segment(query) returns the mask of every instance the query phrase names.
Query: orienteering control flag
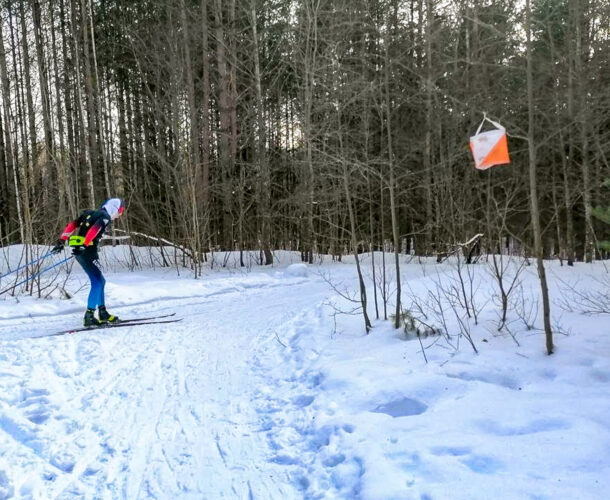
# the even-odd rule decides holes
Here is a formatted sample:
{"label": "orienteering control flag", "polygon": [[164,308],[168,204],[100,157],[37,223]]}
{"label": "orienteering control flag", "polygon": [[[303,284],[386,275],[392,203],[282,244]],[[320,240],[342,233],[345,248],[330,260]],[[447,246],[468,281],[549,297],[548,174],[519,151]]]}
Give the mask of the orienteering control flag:
{"label": "orienteering control flag", "polygon": [[[480,170],[484,170],[493,166],[510,163],[509,153],[508,152],[506,130],[500,124],[489,119],[485,116],[479,126],[475,135],[470,138],[470,148],[474,158],[476,168]],[[483,125],[486,120],[496,127],[496,129],[484,132],[480,132]]]}

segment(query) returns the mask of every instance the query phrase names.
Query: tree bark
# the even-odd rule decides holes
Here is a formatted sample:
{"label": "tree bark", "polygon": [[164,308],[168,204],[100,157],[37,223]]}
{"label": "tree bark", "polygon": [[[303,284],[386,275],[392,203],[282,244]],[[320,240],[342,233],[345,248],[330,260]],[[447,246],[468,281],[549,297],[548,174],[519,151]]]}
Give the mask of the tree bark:
{"label": "tree bark", "polygon": [[202,132],[202,209],[204,216],[204,227],[209,234],[210,200],[210,113],[209,109],[210,103],[210,78],[209,37],[208,14],[208,0],[201,0],[201,5],[202,49],[202,120],[201,124]]}
{"label": "tree bark", "polygon": [[531,13],[530,0],[526,0],[527,59],[528,135],[529,173],[531,214],[534,237],[534,242],[537,266],[540,282],[543,306],[543,317],[547,354],[553,354],[553,338],[550,319],[550,305],[546,275],[543,259],[543,251],[538,200],[536,172],[536,149],[534,133],[534,126],[535,120],[534,115],[535,107],[533,85],[533,80],[531,26]]}
{"label": "tree bark", "polygon": [[11,95],[6,62],[6,54],[4,44],[4,35],[2,25],[0,21],[0,77],[2,84],[2,104],[4,119],[4,135],[5,133],[4,143],[9,170],[12,170],[15,193],[15,197],[21,242],[28,243],[28,238],[22,212],[19,183],[18,167],[15,156],[16,143],[15,145],[11,136],[12,114],[10,104],[10,97]]}
{"label": "tree bark", "polygon": [[[48,84],[47,67],[44,51],[44,44],[42,32],[42,25],[39,0],[32,0],[32,10],[33,16],[36,51],[37,56],[40,90],[42,105],[42,112],[44,133],[45,155],[44,162],[48,169],[53,164],[55,164],[58,180],[60,177],[60,172],[55,160],[55,153],[53,143],[53,132],[51,123],[51,105],[50,92]],[[60,206],[63,205],[63,196],[60,189],[59,198]]]}
{"label": "tree bark", "polygon": [[385,110],[387,141],[388,155],[388,166],[389,176],[388,185],[390,197],[390,208],[393,242],[396,279],[396,300],[394,326],[397,330],[400,326],[401,310],[402,306],[401,299],[401,283],[399,253],[400,255],[399,225],[397,213],[396,198],[395,162],[393,148],[392,111],[390,101],[391,100],[389,83],[390,61],[387,43],[386,39],[385,55],[386,54],[384,78],[385,98]]}
{"label": "tree bark", "polygon": [[221,175],[222,197],[223,212],[222,216],[223,226],[222,241],[226,250],[232,250],[234,246],[232,207],[232,176],[233,172],[230,148],[231,121],[230,98],[230,75],[227,65],[227,61],[225,31],[223,25],[223,6],[221,0],[215,0],[215,11],[216,53],[218,77],[218,107],[219,119],[218,142],[218,158]]}
{"label": "tree bark", "polygon": [[257,25],[257,17],[255,4],[255,0],[251,0],[251,18],[254,59],[254,72],[256,95],[257,131],[257,158],[260,175],[259,192],[259,209],[261,221],[261,239],[262,247],[265,259],[265,265],[269,265],[273,264],[273,256],[270,243],[271,238],[270,221],[270,192],[271,180],[266,151],[266,134],[265,111],[262,92]]}

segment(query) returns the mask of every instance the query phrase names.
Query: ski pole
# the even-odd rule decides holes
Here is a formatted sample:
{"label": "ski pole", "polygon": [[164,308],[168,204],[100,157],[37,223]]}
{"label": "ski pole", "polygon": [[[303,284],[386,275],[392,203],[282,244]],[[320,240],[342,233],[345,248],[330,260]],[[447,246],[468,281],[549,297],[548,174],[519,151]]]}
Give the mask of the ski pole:
{"label": "ski pole", "polygon": [[0,296],[31,280],[43,273],[52,269],[70,260],[74,256],[70,256],[58,262],[39,271],[28,278],[0,292]]}
{"label": "ski pole", "polygon": [[43,260],[52,255],[52,252],[50,252],[37,259],[23,265],[5,274],[0,276],[0,280],[27,267]]}

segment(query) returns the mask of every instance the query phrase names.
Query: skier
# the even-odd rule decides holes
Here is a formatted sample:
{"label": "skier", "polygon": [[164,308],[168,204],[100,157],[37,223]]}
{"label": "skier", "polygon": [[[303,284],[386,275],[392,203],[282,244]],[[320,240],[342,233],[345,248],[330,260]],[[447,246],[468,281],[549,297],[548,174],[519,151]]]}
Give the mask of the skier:
{"label": "skier", "polygon": [[[101,238],[111,221],[118,218],[124,211],[124,201],[119,198],[112,198],[103,203],[99,210],[86,210],[81,213],[78,218],[68,223],[52,251],[55,254],[61,252],[67,240],[73,254],[90,279],[91,287],[88,299],[87,310],[84,317],[84,326],[102,326],[107,323],[119,322],[119,318],[109,313],[105,306],[104,292],[105,280],[99,267],[98,245]],[[98,318],[94,316],[96,307],[98,308]]]}

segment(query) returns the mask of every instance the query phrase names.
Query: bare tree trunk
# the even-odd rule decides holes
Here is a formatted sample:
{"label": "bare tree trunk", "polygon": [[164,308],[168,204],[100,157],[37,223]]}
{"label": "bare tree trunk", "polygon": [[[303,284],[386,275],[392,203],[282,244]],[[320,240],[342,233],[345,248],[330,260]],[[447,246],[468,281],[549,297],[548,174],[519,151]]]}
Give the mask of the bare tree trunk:
{"label": "bare tree trunk", "polygon": [[307,27],[305,51],[304,72],[304,135],[306,163],[308,176],[306,186],[307,184],[308,199],[306,217],[307,225],[304,249],[308,263],[313,263],[314,240],[314,226],[313,219],[315,195],[315,178],[313,162],[313,133],[312,122],[314,75],[316,68],[316,60],[318,44],[318,34],[317,30],[318,16],[318,11],[320,7],[320,0],[306,0]]}
{"label": "bare tree trunk", "polygon": [[563,263],[564,254],[566,254],[565,247],[563,240],[561,228],[561,222],[560,212],[561,212],[558,200],[557,188],[556,173],[555,169],[553,169],[552,174],[551,186],[552,194],[552,200],[554,211],[555,224],[558,250],[557,254],[559,257],[561,262]]}
{"label": "bare tree trunk", "polygon": [[254,62],[256,98],[258,138],[257,151],[257,158],[259,166],[260,175],[259,192],[259,210],[261,218],[261,239],[262,247],[265,258],[265,265],[269,265],[273,264],[273,255],[271,251],[270,241],[271,237],[270,226],[270,189],[271,181],[268,161],[266,151],[266,125],[264,117],[264,107],[261,82],[261,76],[259,56],[259,49],[257,27],[257,16],[256,12],[255,1],[251,0],[251,16]]}
{"label": "bare tree trunk", "polygon": [[350,220],[351,238],[352,249],[356,264],[359,282],[360,299],[366,331],[368,333],[372,327],[368,314],[367,307],[367,299],[366,288],[362,273],[358,251],[357,228],[356,221],[352,204],[352,199],[350,189],[350,181],[348,171],[346,164],[346,159],[342,159],[343,173],[343,182]]}
{"label": "bare tree trunk", "polygon": [[0,21],[0,78],[2,82],[2,103],[4,118],[4,131],[5,137],[4,142],[8,166],[13,173],[13,177],[15,193],[15,197],[21,242],[27,242],[26,236],[27,234],[23,216],[20,195],[17,162],[15,156],[16,143],[15,145],[11,136],[12,114],[10,106],[10,86],[8,76],[4,43],[4,37],[2,24]]}
{"label": "bare tree trunk", "polygon": [[58,175],[59,199],[59,217],[65,218],[77,211],[74,205],[74,201],[67,167],[70,163],[70,154],[66,154],[65,147],[65,139],[64,114],[62,106],[61,91],[61,81],[58,62],[58,49],[56,36],[55,19],[55,0],[50,0],[49,4],[51,23],[51,51],[53,63],[56,119],[58,128],[59,150],[54,152],[54,160],[57,166]]}
{"label": "bare tree trunk", "polygon": [[201,241],[201,233],[198,203],[199,203],[198,194],[200,192],[201,176],[199,129],[199,123],[195,99],[195,90],[190,48],[190,41],[188,23],[185,1],[181,0],[180,6],[183,29],[184,44],[183,44],[186,73],[186,82],[189,113],[190,129],[189,153],[190,161],[190,171],[189,190],[192,232],[191,237],[192,241],[191,248],[197,260],[195,263],[197,274],[199,262],[198,257],[202,248]]}
{"label": "bare tree trunk", "polygon": [[232,178],[233,172],[230,151],[231,118],[230,105],[230,74],[227,67],[226,40],[223,25],[223,6],[221,0],[215,0],[215,7],[216,51],[218,78],[218,102],[220,122],[218,133],[218,158],[221,173],[223,210],[222,220],[223,224],[223,231],[222,238],[226,250],[232,250],[234,245],[232,211],[232,186]]}
{"label": "bare tree trunk", "polygon": [[11,233],[12,227],[9,215],[12,211],[10,201],[11,196],[9,184],[10,174],[5,156],[6,152],[4,144],[4,128],[2,124],[2,114],[0,111],[0,246],[9,245],[11,241],[7,238],[5,244],[2,239],[7,235]]}
{"label": "bare tree trunk", "polygon": [[[588,130],[589,124],[587,94],[588,90],[585,83],[583,60],[587,47],[585,37],[589,36],[581,31],[584,20],[581,10],[582,5],[587,3],[580,0],[571,0],[572,14],[574,29],[572,35],[575,39],[574,54],[574,66],[577,83],[579,110],[577,114],[581,152],[580,158],[583,184],[583,199],[585,218],[584,260],[588,263],[592,262],[594,244],[592,230],[592,212],[589,149],[589,135]],[[583,41],[585,41],[585,45],[583,48]]]}
{"label": "bare tree trunk", "polygon": [[[128,117],[126,101],[126,94],[127,92],[125,83],[122,79],[117,82],[117,97],[118,119],[119,143],[119,162],[121,165],[124,173],[131,179],[133,174],[130,172],[131,168],[130,150],[128,136]],[[124,189],[121,181],[119,192],[120,194]]]}
{"label": "bare tree trunk", "polygon": [[202,110],[202,182],[202,208],[204,216],[204,224],[209,234],[210,202],[210,115],[209,111],[210,101],[210,81],[209,58],[209,39],[208,16],[208,0],[201,0],[202,52],[203,59],[202,70],[202,91],[203,95]]}
{"label": "bare tree trunk", "polygon": [[[42,103],[42,111],[45,145],[45,153],[44,164],[46,169],[50,171],[50,165],[55,163],[58,181],[61,177],[60,169],[55,161],[55,154],[53,142],[53,132],[51,123],[51,115],[50,92],[48,84],[47,67],[43,48],[44,44],[42,32],[42,26],[39,0],[32,0],[32,8],[36,49],[37,57],[41,99]],[[59,206],[63,206],[63,193],[59,189]]]}
{"label": "bare tree trunk", "polygon": [[364,162],[367,169],[366,175],[367,189],[369,196],[369,201],[368,205],[369,213],[369,236],[370,240],[369,245],[371,256],[372,279],[373,283],[374,298],[376,319],[379,320],[379,312],[377,288],[377,283],[375,257],[375,240],[373,206],[373,192],[371,184],[371,176],[369,170],[369,146],[370,124],[369,102],[368,97],[364,99],[364,108],[362,124],[363,128],[364,144]]}
{"label": "bare tree trunk", "polygon": [[[91,46],[91,54],[93,61],[93,73],[88,67],[89,52],[87,48],[88,39],[86,35],[84,39],[85,43],[86,56],[85,58],[87,71],[90,72],[94,79],[94,83],[91,88],[95,113],[94,121],[98,144],[97,148],[99,157],[102,164],[106,197],[109,198],[113,195],[111,188],[110,172],[108,164],[108,154],[104,138],[103,117],[106,113],[103,93],[100,91],[100,78],[98,70],[96,44],[93,23],[92,0],[88,0],[86,11],[88,11]],[[82,26],[85,33],[86,27]]]}
{"label": "bare tree trunk", "polygon": [[[94,141],[95,135],[92,130],[91,123],[87,124],[89,130],[88,141],[84,136],[85,126],[85,116],[81,88],[80,48],[78,44],[80,39],[86,36],[86,23],[84,33],[80,30],[76,15],[78,7],[77,4],[78,0],[71,0],[71,24],[73,43],[74,66],[76,74],[76,84],[78,123],[79,136],[81,148],[84,148],[83,157],[86,162],[87,168],[87,177],[89,192],[89,206],[95,206],[95,195],[94,182],[93,155],[92,146]],[[89,120],[91,120],[93,113],[89,112]],[[88,86],[90,91],[91,82]],[[87,76],[90,77],[90,71]]]}
{"label": "bare tree trunk", "polygon": [[[574,235],[573,206],[571,191],[571,185],[569,175],[568,161],[562,151],[561,157],[562,159],[562,176],[564,196],[564,207],[566,214],[566,244],[567,262],[568,266],[573,266],[575,256],[574,251]],[[560,131],[560,142],[563,149],[564,142],[563,134]]]}
{"label": "bare tree trunk", "polygon": [[531,50],[532,46],[531,33],[531,15],[530,0],[526,0],[527,61],[527,83],[528,105],[528,141],[529,163],[530,197],[532,223],[534,235],[534,243],[543,304],[543,318],[546,341],[547,355],[552,354],[554,349],[550,318],[550,304],[546,276],[543,259],[543,250],[538,202],[536,171],[536,153],[534,133],[534,113],[535,107],[533,91],[533,75]]}
{"label": "bare tree trunk", "polygon": [[[73,101],[71,91],[71,86],[69,74],[73,73],[73,68],[69,54],[67,39],[68,33],[68,28],[66,24],[66,20],[64,0],[59,0],[60,14],[60,25],[62,52],[62,57],[64,66],[63,77],[63,97],[66,116],[66,122],[68,150],[64,152],[62,147],[62,155],[65,155],[68,168],[66,176],[71,178],[71,182],[66,181],[66,186],[71,186],[70,196],[68,196],[70,210],[73,215],[75,213],[80,204],[80,186],[78,172],[72,168],[76,163],[75,160],[77,150],[73,117],[74,117]],[[59,78],[56,83],[58,89],[60,84]]]}
{"label": "bare tree trunk", "polygon": [[[424,175],[426,186],[426,215],[425,213],[426,255],[432,250],[432,244],[437,242],[435,236],[435,232],[434,228],[437,226],[434,222],[433,206],[432,163],[431,157],[432,153],[432,43],[432,0],[426,0],[426,34],[425,38],[426,54],[425,87],[426,100],[425,138],[423,161]],[[422,6],[420,5],[419,17],[423,20],[423,15]],[[437,247],[436,252],[440,251]]]}
{"label": "bare tree trunk", "polygon": [[382,266],[381,289],[381,293],[383,302],[384,318],[387,322],[388,317],[387,306],[388,299],[387,288],[386,261],[386,251],[385,228],[385,208],[384,185],[383,177],[380,182],[379,194],[380,196],[380,240],[382,252]]}
{"label": "bare tree trunk", "polygon": [[[29,180],[33,178],[34,165],[37,164],[38,155],[35,111],[33,101],[31,75],[31,67],[27,36],[27,28],[25,14],[24,2],[19,2],[19,14],[21,29],[21,36],[23,60],[23,73],[25,81],[25,91],[27,108],[29,140],[30,140],[30,152],[28,160],[27,172],[24,172],[24,184],[29,185]],[[15,62],[15,72],[17,75],[17,65]],[[16,52],[12,54],[15,57]]]}
{"label": "bare tree trunk", "polygon": [[[95,88],[97,84],[91,62],[90,43],[88,25],[87,21],[89,16],[86,0],[80,0],[81,32],[83,44],[84,81],[85,85],[85,96],[87,116],[87,124],[89,152],[89,157],[92,167],[92,179],[102,170],[104,177],[104,185],[107,189],[108,183],[107,171],[100,169],[100,145],[98,141],[99,135],[99,119],[97,111]],[[92,180],[93,200],[95,200],[96,188],[96,183]]]}
{"label": "bare tree trunk", "polygon": [[390,207],[395,263],[396,281],[396,302],[394,328],[400,328],[401,305],[401,284],[399,254],[400,254],[399,226],[395,196],[396,183],[395,178],[395,162],[393,148],[392,118],[391,114],[389,78],[389,67],[390,61],[387,44],[385,48],[386,53],[384,85],[385,89],[386,125],[388,152]]}
{"label": "bare tree trunk", "polygon": [[[565,211],[566,225],[565,242],[561,236],[561,212],[559,209],[559,203],[555,199],[555,195],[556,188],[554,182],[553,199],[556,205],[558,238],[558,243],[560,246],[560,251],[564,251],[568,266],[573,266],[574,258],[574,240],[573,217],[572,211],[573,207],[571,189],[569,178],[568,159],[571,161],[572,157],[572,147],[570,143],[569,148],[569,157],[566,159],[565,148],[566,142],[562,126],[558,128],[559,142],[559,146],[562,168],[563,204],[563,208]],[[568,61],[568,114],[571,120],[573,109],[573,90],[572,63]],[[555,86],[555,112],[561,116],[562,104],[560,97],[564,91],[559,86]],[[553,34],[549,24],[548,31],[548,36],[550,43],[552,61],[556,59],[556,52]],[[553,170],[553,176],[555,176],[555,170]]]}
{"label": "bare tree trunk", "polygon": [[[21,58],[18,52],[12,20],[11,7],[9,2],[9,23],[11,34],[11,51],[13,55],[15,90],[17,105],[17,113],[14,118],[19,125],[22,146],[24,151],[23,160],[19,162],[19,144],[17,140],[17,132],[15,128],[15,142],[12,147],[13,161],[17,173],[21,171],[22,206],[25,240],[22,241],[27,245],[32,244],[33,232],[33,223],[31,213],[31,205],[34,181],[34,158],[37,152],[36,139],[35,116],[31,89],[30,66],[29,52],[25,49],[23,66],[26,67],[26,55],[28,69],[20,68]],[[28,151],[28,136],[26,132],[23,119],[16,119],[23,116],[28,113],[28,122],[30,126],[30,147],[33,151]],[[27,31],[23,29],[21,35],[23,42],[27,37]],[[31,249],[26,245],[26,260]],[[26,95],[27,105],[26,109],[23,96],[24,91]],[[18,178],[15,176],[15,185],[17,194]],[[26,77],[24,90],[24,78],[18,78],[25,73]],[[24,16],[22,5],[20,5],[22,17]]]}
{"label": "bare tree trunk", "polygon": [[225,39],[229,50],[229,56],[227,59],[229,66],[229,75],[228,88],[230,109],[229,107],[230,126],[229,149],[232,166],[234,166],[237,157],[238,141],[237,116],[237,75],[236,70],[238,57],[236,47],[237,36],[238,38],[236,23],[236,4],[235,0],[228,0],[228,16],[229,26],[227,31],[228,35]]}

